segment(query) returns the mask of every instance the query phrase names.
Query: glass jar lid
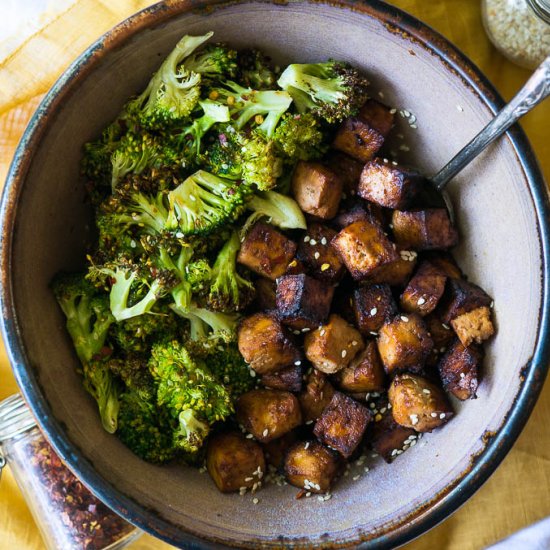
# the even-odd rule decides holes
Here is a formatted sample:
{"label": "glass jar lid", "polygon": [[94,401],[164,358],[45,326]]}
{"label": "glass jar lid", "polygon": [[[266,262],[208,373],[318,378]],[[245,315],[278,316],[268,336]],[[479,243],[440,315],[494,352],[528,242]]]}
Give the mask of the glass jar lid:
{"label": "glass jar lid", "polygon": [[546,22],[550,24],[550,0],[526,0],[529,5],[538,16]]}
{"label": "glass jar lid", "polygon": [[6,440],[14,437],[28,430],[36,425],[36,421],[32,415],[30,410],[20,394],[15,394],[0,402],[0,443]]}

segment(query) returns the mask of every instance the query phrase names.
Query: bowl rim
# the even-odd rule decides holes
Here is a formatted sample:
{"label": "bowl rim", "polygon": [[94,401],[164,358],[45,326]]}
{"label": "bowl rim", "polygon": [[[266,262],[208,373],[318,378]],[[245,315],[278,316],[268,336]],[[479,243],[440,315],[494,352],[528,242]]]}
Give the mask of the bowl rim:
{"label": "bowl rim", "polygon": [[[0,306],[2,313],[2,334],[15,377],[25,399],[53,447],[60,456],[94,494],[127,520],[168,543],[191,548],[206,548],[228,543],[219,539],[200,536],[189,528],[183,529],[147,510],[112,486],[97,473],[78,448],[69,441],[60,422],[55,419],[27,360],[14,303],[11,272],[13,231],[15,226],[17,205],[34,152],[53,115],[63,100],[108,53],[144,30],[161,25],[174,17],[193,10],[206,13],[239,4],[243,5],[255,3],[282,5],[293,3],[323,4],[335,8],[349,9],[382,20],[391,32],[397,32],[435,55],[471,89],[492,113],[498,112],[504,104],[499,94],[484,75],[460,50],[432,28],[402,10],[378,0],[248,0],[164,0],[134,14],[103,35],[72,63],[47,93],[31,119],[19,143],[9,170],[0,204]],[[391,524],[384,533],[373,536],[356,533],[353,539],[332,542],[325,539],[319,546],[356,546],[381,549],[399,546],[419,536],[445,519],[467,500],[488,478],[504,458],[526,423],[540,393],[548,370],[550,357],[550,311],[548,307],[550,294],[550,208],[546,184],[530,145],[522,129],[516,123],[507,133],[526,178],[536,217],[537,231],[542,253],[541,308],[538,314],[538,334],[532,357],[520,371],[521,384],[509,411],[497,431],[484,434],[482,451],[471,459],[471,465],[440,493],[405,517]],[[303,539],[272,540],[277,547],[284,544],[309,545]],[[243,545],[252,548],[256,543],[251,541]],[[259,539],[258,544],[270,544]]]}

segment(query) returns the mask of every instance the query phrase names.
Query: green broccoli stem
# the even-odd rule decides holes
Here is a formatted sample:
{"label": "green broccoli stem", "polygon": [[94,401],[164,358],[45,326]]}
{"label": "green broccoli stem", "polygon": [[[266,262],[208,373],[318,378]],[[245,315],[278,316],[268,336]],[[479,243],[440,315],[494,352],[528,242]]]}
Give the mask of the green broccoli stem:
{"label": "green broccoli stem", "polygon": [[250,198],[247,203],[246,207],[254,212],[246,221],[241,231],[241,235],[245,235],[252,225],[262,217],[268,217],[270,223],[284,229],[306,229],[307,227],[305,218],[303,213],[296,201],[290,197],[281,194],[274,191],[267,191],[257,193]]}
{"label": "green broccoli stem", "polygon": [[103,427],[109,433],[114,433],[117,429],[117,420],[119,409],[119,391],[115,379],[106,362],[100,361],[95,361],[83,364],[84,387],[97,402],[98,407]]}

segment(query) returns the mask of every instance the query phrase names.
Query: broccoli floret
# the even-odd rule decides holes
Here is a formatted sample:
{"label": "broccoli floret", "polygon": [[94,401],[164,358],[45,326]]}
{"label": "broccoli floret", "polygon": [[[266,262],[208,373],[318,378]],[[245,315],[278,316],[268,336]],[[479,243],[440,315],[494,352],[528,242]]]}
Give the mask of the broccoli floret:
{"label": "broccoli floret", "polygon": [[242,83],[244,86],[259,90],[269,90],[275,87],[279,70],[276,68],[272,68],[270,59],[260,51],[256,49],[247,49],[238,51],[237,60],[239,68],[239,76],[238,81]]}
{"label": "broccoli floret", "polygon": [[236,262],[237,254],[240,248],[240,241],[238,232],[234,231],[231,237],[221,250],[214,264],[212,271],[212,283],[207,300],[208,307],[216,311],[241,311],[251,302],[254,297],[255,290],[253,284],[239,275]]}
{"label": "broccoli floret", "polygon": [[201,74],[187,70],[184,60],[203,43],[211,37],[213,33],[209,32],[203,36],[184,36],[168,56],[154,75],[143,93],[127,105],[126,109],[130,117],[135,117],[145,128],[164,130],[184,122],[194,109],[200,97]]}
{"label": "broccoli floret", "polygon": [[53,279],[51,286],[55,296],[66,318],[66,326],[75,348],[76,353],[83,364],[90,362],[103,349],[110,326],[114,322],[114,318],[110,311],[107,297],[97,293],[96,289],[86,280],[84,274],[68,274],[60,273]]}
{"label": "broccoli floret", "polygon": [[336,123],[355,113],[367,99],[367,91],[368,81],[354,68],[344,63],[333,61],[323,63],[311,64],[291,64],[282,72],[277,84],[291,95],[299,112],[303,113],[310,111],[331,123]]}
{"label": "broccoli floret", "polygon": [[110,258],[120,255],[124,255],[128,257],[135,257],[141,254],[143,251],[138,238],[130,231],[128,227],[122,227],[118,215],[111,212],[106,212],[101,206],[96,212],[96,216],[95,221],[98,232],[97,250],[94,256],[94,261],[102,263]]}
{"label": "broccoli floret", "polygon": [[258,130],[270,138],[273,134],[275,128],[281,117],[288,109],[292,102],[292,98],[286,91],[276,90],[268,90],[260,91],[243,87],[233,81],[225,81],[225,87],[214,87],[208,96],[213,100],[228,105],[236,129],[240,130],[253,118]]}
{"label": "broccoli floret", "polygon": [[175,189],[168,194],[169,206],[169,214],[166,228],[174,230],[178,229],[185,235],[195,234],[206,235],[226,224],[235,220],[242,212],[244,208],[245,190],[234,182],[204,171],[200,170],[190,176]]}
{"label": "broccoli floret", "polygon": [[181,344],[174,342],[153,345],[149,366],[150,371],[158,385],[157,399],[159,405],[166,407],[179,424],[175,437],[176,444],[187,452],[196,452],[202,445],[214,422],[224,420],[234,411],[229,393],[210,372],[202,361],[195,361]]}
{"label": "broccoli floret", "polygon": [[202,139],[214,124],[219,123],[224,123],[230,121],[230,114],[227,106],[210,100],[198,101],[203,111],[203,115],[194,119],[192,124],[183,130],[183,136],[191,137],[191,148],[198,157],[200,152]]}
{"label": "broccoli floret", "polygon": [[324,144],[325,136],[323,131],[317,118],[310,113],[298,114],[285,113],[277,127],[272,138],[288,160],[292,165],[299,160],[310,160],[320,158],[326,151],[328,147]]}
{"label": "broccoli floret", "polygon": [[139,356],[134,354],[121,358],[111,357],[104,362],[112,373],[123,381],[126,387],[136,392],[142,399],[149,400],[153,399],[156,394],[156,387],[152,376],[148,368],[147,361]]}
{"label": "broccoli floret", "polygon": [[254,211],[246,221],[241,231],[241,235],[245,235],[253,224],[262,217],[267,217],[270,223],[284,229],[306,229],[307,227],[305,218],[303,213],[296,201],[290,197],[273,191],[258,192],[250,198],[247,203],[247,208]]}
{"label": "broccoli floret", "polygon": [[235,79],[238,73],[237,56],[237,52],[223,44],[213,44],[206,46],[200,50],[193,53],[186,59],[184,63],[187,70],[200,74],[204,77],[208,77],[216,79]]}
{"label": "broccoli floret", "polygon": [[204,161],[211,172],[230,179],[241,180],[249,186],[253,186],[261,190],[269,190],[276,186],[277,178],[281,177],[283,165],[282,160],[273,141],[267,140],[260,134],[256,132],[237,132],[230,126],[220,133],[215,141],[204,156]]}

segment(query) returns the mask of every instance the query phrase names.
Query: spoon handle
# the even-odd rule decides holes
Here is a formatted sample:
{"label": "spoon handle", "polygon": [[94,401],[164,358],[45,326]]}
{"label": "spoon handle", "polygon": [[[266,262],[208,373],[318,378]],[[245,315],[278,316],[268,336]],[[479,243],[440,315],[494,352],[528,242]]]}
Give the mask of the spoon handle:
{"label": "spoon handle", "polygon": [[441,191],[451,179],[484,150],[488,145],[501,135],[522,116],[528,112],[550,94],[550,56],[548,56],[535,71],[530,78],[511,101],[479,132],[460,152],[431,179],[436,188]]}

